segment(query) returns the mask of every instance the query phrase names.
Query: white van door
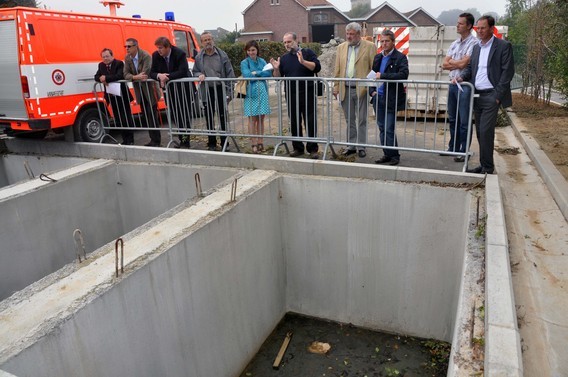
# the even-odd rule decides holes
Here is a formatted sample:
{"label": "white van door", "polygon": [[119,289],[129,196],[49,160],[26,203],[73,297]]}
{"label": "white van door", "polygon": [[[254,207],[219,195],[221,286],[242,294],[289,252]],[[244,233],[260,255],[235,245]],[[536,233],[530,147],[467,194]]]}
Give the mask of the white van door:
{"label": "white van door", "polygon": [[3,119],[19,120],[27,120],[28,117],[23,96],[18,56],[18,38],[15,20],[4,20],[0,22],[0,46],[2,46],[2,52],[0,55],[0,124]]}

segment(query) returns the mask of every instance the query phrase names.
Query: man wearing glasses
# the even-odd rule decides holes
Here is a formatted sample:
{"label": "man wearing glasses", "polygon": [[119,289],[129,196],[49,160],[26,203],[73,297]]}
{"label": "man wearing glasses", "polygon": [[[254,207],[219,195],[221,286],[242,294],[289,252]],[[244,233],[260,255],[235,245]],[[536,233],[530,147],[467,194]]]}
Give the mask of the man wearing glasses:
{"label": "man wearing glasses", "polygon": [[[124,71],[124,79],[133,81],[133,85],[137,101],[140,106],[143,117],[142,127],[151,128],[158,128],[157,101],[157,92],[155,83],[146,81],[149,77],[152,61],[150,54],[143,50],[139,49],[137,40],[133,38],[128,38],[125,43],[126,53]],[[159,147],[161,143],[161,135],[159,130],[150,130],[149,135],[151,140],[145,146]]]}

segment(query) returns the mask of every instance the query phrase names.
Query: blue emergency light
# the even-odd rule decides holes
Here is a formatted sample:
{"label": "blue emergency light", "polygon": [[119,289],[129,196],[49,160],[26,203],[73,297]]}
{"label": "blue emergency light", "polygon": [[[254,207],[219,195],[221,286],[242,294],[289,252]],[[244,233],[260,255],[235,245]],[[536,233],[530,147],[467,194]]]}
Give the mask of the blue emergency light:
{"label": "blue emergency light", "polygon": [[175,19],[174,12],[165,12],[165,20],[168,21],[175,21]]}

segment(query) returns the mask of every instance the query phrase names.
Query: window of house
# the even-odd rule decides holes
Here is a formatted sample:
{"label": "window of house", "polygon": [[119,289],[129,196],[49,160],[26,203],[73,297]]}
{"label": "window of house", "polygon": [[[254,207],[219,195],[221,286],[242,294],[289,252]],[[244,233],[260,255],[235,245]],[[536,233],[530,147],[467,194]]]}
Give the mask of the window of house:
{"label": "window of house", "polygon": [[280,5],[280,0],[270,0],[270,4],[273,5]]}
{"label": "window of house", "polygon": [[313,22],[316,23],[329,23],[329,18],[328,14],[315,14],[313,18]]}

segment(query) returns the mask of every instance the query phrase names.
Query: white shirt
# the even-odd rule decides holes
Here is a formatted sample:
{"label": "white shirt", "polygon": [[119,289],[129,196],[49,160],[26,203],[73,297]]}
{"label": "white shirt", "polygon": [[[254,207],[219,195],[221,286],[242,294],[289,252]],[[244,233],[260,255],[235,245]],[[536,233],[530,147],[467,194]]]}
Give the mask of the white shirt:
{"label": "white shirt", "polygon": [[[460,60],[467,56],[471,56],[474,45],[480,42],[474,35],[470,33],[470,35],[464,39],[460,37],[453,42],[448,50],[446,56],[447,56],[454,60]],[[459,77],[462,71],[461,69],[455,69],[450,71],[449,76],[449,80]]]}
{"label": "white shirt", "polygon": [[475,80],[475,88],[478,90],[485,90],[494,88],[489,80],[488,75],[488,64],[489,54],[493,41],[495,37],[493,35],[490,40],[484,44],[481,40],[479,43],[480,48],[480,52],[478,64],[478,68]]}

